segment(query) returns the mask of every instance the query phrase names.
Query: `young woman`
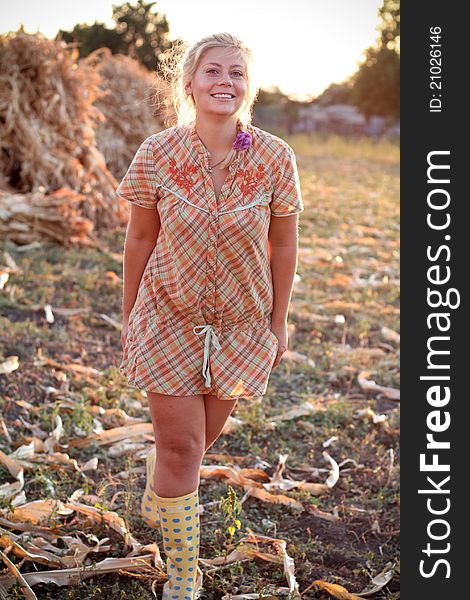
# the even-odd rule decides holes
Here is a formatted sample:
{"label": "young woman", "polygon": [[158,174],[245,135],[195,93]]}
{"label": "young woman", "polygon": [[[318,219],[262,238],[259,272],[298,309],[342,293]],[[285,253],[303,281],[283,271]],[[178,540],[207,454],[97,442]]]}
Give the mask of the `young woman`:
{"label": "young woman", "polygon": [[132,203],[124,251],[123,358],[120,368],[132,385],[146,391],[155,435],[156,451],[149,453],[147,464],[147,486],[142,502],[142,513],[151,527],[161,527],[169,577],[163,588],[163,600],[193,600],[202,586],[202,573],[198,566],[200,533],[198,503],[199,472],[204,453],[217,440],[237,401],[265,394],[270,373],[288,347],[287,316],[297,262],[298,213],[304,210],[293,149],[282,139],[251,125],[251,109],[258,90],[252,79],[252,53],[238,38],[225,33],[206,37],[184,52],[175,66],[171,83],[178,124],[151,136],[142,143],[116,193]]}

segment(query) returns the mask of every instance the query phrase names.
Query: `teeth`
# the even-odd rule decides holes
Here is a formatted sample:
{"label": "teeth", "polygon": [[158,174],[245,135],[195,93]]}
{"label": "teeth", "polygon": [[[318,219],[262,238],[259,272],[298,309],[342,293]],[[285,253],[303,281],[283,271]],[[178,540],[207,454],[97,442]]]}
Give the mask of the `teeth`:
{"label": "teeth", "polygon": [[230,98],[233,97],[229,94],[214,94],[211,96],[216,97],[226,98]]}

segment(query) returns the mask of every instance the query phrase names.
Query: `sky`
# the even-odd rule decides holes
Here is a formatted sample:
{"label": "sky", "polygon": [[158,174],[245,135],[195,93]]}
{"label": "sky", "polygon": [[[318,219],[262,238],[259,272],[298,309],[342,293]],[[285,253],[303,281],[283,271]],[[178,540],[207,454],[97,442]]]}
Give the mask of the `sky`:
{"label": "sky", "polygon": [[[227,31],[241,38],[253,50],[262,88],[276,86],[294,99],[307,100],[318,95],[332,83],[343,81],[356,71],[364,50],[377,40],[378,11],[383,0],[233,0],[157,0],[152,11],[165,14],[170,25],[170,39],[182,38],[192,43],[209,34]],[[112,17],[112,4],[120,5],[122,1],[96,0],[20,0],[8,3],[8,8],[1,11],[0,32],[17,31],[22,23],[27,33],[41,32],[48,37],[54,37],[58,29],[72,29],[75,24],[101,22],[111,28],[114,24]]]}

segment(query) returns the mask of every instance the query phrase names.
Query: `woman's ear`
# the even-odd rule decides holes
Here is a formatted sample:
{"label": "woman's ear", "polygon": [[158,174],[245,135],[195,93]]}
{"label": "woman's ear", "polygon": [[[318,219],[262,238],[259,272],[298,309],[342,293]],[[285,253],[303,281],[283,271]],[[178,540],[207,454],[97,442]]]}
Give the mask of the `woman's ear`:
{"label": "woman's ear", "polygon": [[191,81],[190,81],[186,83],[185,87],[185,91],[187,95],[189,95],[193,92],[192,91]]}

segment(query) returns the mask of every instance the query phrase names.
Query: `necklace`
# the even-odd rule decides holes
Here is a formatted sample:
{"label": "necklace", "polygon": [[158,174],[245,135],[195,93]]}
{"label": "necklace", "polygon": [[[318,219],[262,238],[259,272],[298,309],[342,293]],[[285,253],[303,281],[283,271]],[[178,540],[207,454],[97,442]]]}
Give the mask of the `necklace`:
{"label": "necklace", "polygon": [[[237,132],[236,139],[231,147],[237,151],[243,150],[241,151],[247,150],[251,146],[252,140],[251,134],[249,132],[243,131],[241,122],[237,119]],[[227,157],[225,157],[213,165],[209,165],[208,169],[210,174],[212,173],[212,169],[222,163]]]}
{"label": "necklace", "polygon": [[225,160],[226,157],[224,157],[224,158],[215,164],[213,165],[209,165],[209,172],[212,173],[212,169],[218,165]]}

